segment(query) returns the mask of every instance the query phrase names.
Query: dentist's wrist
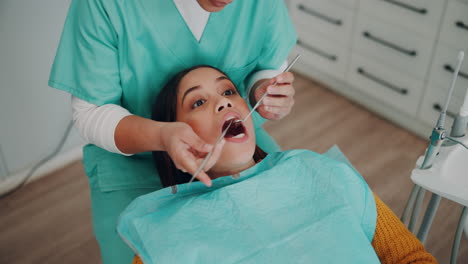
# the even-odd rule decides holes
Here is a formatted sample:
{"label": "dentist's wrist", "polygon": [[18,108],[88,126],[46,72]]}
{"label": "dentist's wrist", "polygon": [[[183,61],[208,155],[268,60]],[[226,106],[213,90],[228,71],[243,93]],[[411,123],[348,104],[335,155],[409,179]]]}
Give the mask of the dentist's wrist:
{"label": "dentist's wrist", "polygon": [[248,98],[248,102],[251,107],[254,107],[257,102],[257,99],[255,97],[255,93],[258,88],[265,82],[269,80],[267,79],[262,79],[260,80],[259,80],[254,84],[250,90],[250,93]]}

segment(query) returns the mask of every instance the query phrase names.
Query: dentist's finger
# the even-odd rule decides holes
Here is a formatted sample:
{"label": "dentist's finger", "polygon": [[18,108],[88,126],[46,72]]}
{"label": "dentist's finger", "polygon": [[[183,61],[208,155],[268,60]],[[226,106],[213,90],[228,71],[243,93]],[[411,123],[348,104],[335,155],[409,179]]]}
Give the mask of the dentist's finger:
{"label": "dentist's finger", "polygon": [[289,72],[285,72],[278,75],[271,79],[275,82],[279,84],[287,83],[291,83],[293,82],[295,78],[293,73]]}
{"label": "dentist's finger", "polygon": [[295,95],[295,91],[294,87],[290,84],[283,84],[279,85],[271,85],[267,87],[267,91],[269,95],[278,95],[287,96],[291,97]]}
{"label": "dentist's finger", "polygon": [[200,173],[195,177],[200,181],[203,182],[207,187],[211,187],[212,185],[212,181],[210,177],[202,170],[202,171],[198,172]]}
{"label": "dentist's finger", "polygon": [[181,172],[187,173],[187,170],[185,166],[185,160],[191,159],[195,159],[194,154],[189,151],[185,149],[183,149],[176,152],[176,155],[172,155],[171,158],[174,164],[177,169],[183,171]]}
{"label": "dentist's finger", "polygon": [[182,140],[187,144],[194,150],[198,152],[206,153],[212,150],[213,146],[212,145],[207,143],[203,140],[192,130],[191,133],[187,133],[187,134]]}
{"label": "dentist's finger", "polygon": [[[199,166],[195,160],[191,159],[187,159],[182,162],[182,165],[187,171],[189,173],[193,176],[198,169]],[[211,187],[212,183],[211,178],[204,172],[206,171],[201,170],[196,176],[197,179],[202,182],[208,187]]]}
{"label": "dentist's finger", "polygon": [[265,105],[264,110],[270,113],[271,114],[275,115],[276,119],[282,118],[283,117],[287,115],[291,111],[291,107],[276,107],[266,106]]}
{"label": "dentist's finger", "polygon": [[211,156],[207,162],[203,169],[205,171],[209,171],[216,163],[221,155],[225,142],[226,142],[225,139],[222,139],[216,146]]}
{"label": "dentist's finger", "polygon": [[294,99],[291,97],[280,97],[266,96],[263,101],[263,105],[267,107],[292,107],[294,104]]}

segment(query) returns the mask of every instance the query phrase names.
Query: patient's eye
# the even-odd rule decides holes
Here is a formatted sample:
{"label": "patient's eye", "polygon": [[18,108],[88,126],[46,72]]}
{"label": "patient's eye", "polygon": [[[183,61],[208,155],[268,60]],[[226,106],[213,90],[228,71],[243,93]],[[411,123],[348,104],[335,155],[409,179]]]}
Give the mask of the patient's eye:
{"label": "patient's eye", "polygon": [[202,99],[198,100],[192,104],[192,109],[194,109],[204,104],[206,101],[205,99]]}
{"label": "patient's eye", "polygon": [[230,89],[226,90],[223,94],[223,96],[228,96],[236,94],[236,91],[233,89]]}

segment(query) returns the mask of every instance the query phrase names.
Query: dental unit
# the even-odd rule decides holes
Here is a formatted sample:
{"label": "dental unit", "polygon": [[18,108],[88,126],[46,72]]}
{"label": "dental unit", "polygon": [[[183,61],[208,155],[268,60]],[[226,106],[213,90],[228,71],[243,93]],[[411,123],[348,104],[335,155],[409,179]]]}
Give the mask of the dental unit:
{"label": "dental unit", "polygon": [[[464,101],[453,123],[449,136],[445,128],[445,120],[449,103],[451,99],[455,85],[464,57],[464,52],[460,51],[457,58],[458,63],[454,73],[444,106],[441,111],[435,127],[433,129],[430,137],[430,141],[425,153],[424,158],[420,158],[417,163],[417,167],[413,170],[411,179],[415,182],[401,219],[404,224],[410,215],[411,217],[407,228],[415,234],[415,226],[421,209],[425,194],[426,189],[430,190],[432,194],[430,201],[427,207],[421,224],[417,233],[417,236],[424,244],[426,239],[440,202],[442,197],[450,199],[464,206],[461,215],[454,242],[452,249],[451,262],[452,264],[456,263],[460,241],[463,230],[463,226],[467,218],[468,212],[467,208],[468,204],[468,199],[465,194],[467,193],[462,186],[455,186],[455,183],[446,184],[438,183],[441,179],[441,175],[446,169],[449,158],[453,159],[455,152],[458,156],[464,154],[468,156],[467,152],[463,153],[458,150],[462,148],[468,149],[466,137],[466,130],[468,123],[468,88],[465,96]],[[432,182],[432,186],[439,186],[432,189],[427,182]],[[463,171],[462,164],[458,164],[461,171]],[[458,144],[460,147],[456,150],[459,152],[454,151]],[[458,163],[460,163],[463,157],[461,157]],[[454,194],[455,188],[458,193]]]}

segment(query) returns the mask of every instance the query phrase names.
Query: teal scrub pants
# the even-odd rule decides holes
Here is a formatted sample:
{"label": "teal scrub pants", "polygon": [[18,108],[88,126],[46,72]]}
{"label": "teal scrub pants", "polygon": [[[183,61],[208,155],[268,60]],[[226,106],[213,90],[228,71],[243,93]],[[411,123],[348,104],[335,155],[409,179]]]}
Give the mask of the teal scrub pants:
{"label": "teal scrub pants", "polygon": [[117,232],[116,229],[118,218],[120,214],[136,197],[155,191],[155,189],[148,188],[142,189],[128,189],[106,192],[104,192],[96,188],[92,188],[91,193],[93,228],[95,236],[99,244],[102,262],[104,264],[131,264],[135,254],[120,237]]}
{"label": "teal scrub pants", "polygon": [[[135,254],[119,236],[116,229],[118,218],[121,213],[136,197],[152,192],[157,190],[151,188],[127,189],[105,192],[96,187],[91,186],[91,195],[92,209],[93,227],[94,233],[100,247],[101,256],[103,264],[131,264]],[[282,150],[263,128],[256,128],[257,145],[262,148],[265,152],[270,153]]]}

